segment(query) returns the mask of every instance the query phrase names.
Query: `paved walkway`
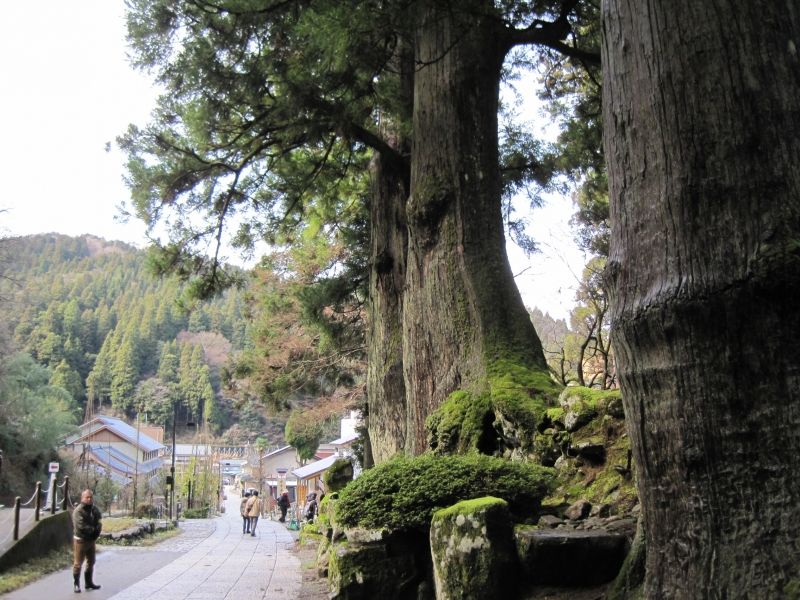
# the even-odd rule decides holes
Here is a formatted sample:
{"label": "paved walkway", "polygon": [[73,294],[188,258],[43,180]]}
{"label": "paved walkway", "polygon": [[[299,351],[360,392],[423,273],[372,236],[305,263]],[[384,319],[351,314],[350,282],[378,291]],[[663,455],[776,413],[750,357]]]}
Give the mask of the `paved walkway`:
{"label": "paved walkway", "polygon": [[[291,534],[281,523],[263,519],[259,521],[256,536],[242,535],[239,511],[239,496],[229,493],[225,514],[212,520],[200,520],[181,523],[184,533],[150,548],[101,547],[95,570],[95,578],[104,588],[91,592],[85,600],[147,600],[288,600],[298,598],[301,584],[300,562],[289,550],[295,541]],[[71,576],[68,570],[50,576],[4,597],[8,600],[23,600],[80,598],[71,591]]]}

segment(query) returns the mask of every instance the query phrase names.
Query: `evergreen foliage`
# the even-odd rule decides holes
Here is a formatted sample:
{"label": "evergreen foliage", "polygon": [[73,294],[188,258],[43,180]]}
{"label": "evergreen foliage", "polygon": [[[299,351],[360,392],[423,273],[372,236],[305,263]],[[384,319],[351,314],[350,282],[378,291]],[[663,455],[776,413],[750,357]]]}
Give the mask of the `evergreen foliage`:
{"label": "evergreen foliage", "polygon": [[215,432],[227,423],[219,404],[219,387],[213,388],[214,377],[199,345],[178,342],[177,335],[193,326],[218,333],[229,332],[233,351],[244,348],[244,295],[234,288],[224,298],[192,305],[189,314],[179,308],[186,289],[175,277],[156,279],[148,274],[144,254],[129,246],[88,236],[76,238],[52,234],[7,239],[10,251],[6,269],[10,280],[0,280],[0,295],[7,297],[6,326],[14,332],[13,343],[50,370],[49,383],[68,392],[77,407],[91,401],[96,410],[105,404],[118,413],[132,415],[143,408],[155,423],[168,426],[173,416],[172,403],[177,401],[185,418],[206,416]]}
{"label": "evergreen foliage", "polygon": [[71,394],[63,387],[54,384],[54,375],[51,369],[38,363],[28,354],[18,353],[0,360],[0,447],[3,451],[3,468],[0,474],[0,495],[4,496],[8,493],[30,488],[37,478],[41,478],[46,469],[46,463],[54,458],[55,449],[65,436],[73,431],[77,423],[79,410]]}

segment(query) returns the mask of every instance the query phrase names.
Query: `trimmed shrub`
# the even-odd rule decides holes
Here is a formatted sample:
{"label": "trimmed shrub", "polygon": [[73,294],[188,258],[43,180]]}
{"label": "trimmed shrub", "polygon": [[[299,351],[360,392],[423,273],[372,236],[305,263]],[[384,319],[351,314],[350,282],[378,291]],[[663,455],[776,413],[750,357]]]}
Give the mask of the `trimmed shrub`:
{"label": "trimmed shrub", "polygon": [[134,511],[134,516],[137,518],[157,518],[159,515],[157,507],[151,504],[145,503],[137,505]]}
{"label": "trimmed shrub", "polygon": [[323,482],[327,491],[336,492],[342,489],[353,479],[354,471],[352,461],[348,458],[339,458],[323,473]]}
{"label": "trimmed shrub", "polygon": [[208,518],[209,507],[202,508],[196,508],[186,509],[181,515],[186,519],[203,519]]}
{"label": "trimmed shrub", "polygon": [[427,454],[412,458],[398,457],[368,470],[341,491],[335,514],[336,522],[348,527],[362,527],[370,529],[407,530],[428,531],[433,512],[463,500],[491,496],[506,500],[515,519],[521,522],[534,517],[539,509],[541,500],[554,486],[554,473],[552,469],[529,463],[514,462],[494,457],[479,455],[455,456],[436,456]]}

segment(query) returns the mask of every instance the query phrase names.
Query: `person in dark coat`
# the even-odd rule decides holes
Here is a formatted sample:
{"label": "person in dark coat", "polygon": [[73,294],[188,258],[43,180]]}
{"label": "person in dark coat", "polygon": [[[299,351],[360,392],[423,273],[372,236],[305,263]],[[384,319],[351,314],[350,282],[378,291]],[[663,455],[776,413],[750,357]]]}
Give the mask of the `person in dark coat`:
{"label": "person in dark coat", "polygon": [[102,530],[102,515],[100,511],[93,503],[93,492],[87,489],[82,492],[80,504],[75,508],[72,517],[74,539],[73,544],[73,552],[74,556],[73,567],[74,593],[80,593],[80,574],[83,562],[87,562],[85,572],[85,590],[94,590],[102,588],[93,582],[93,571],[96,555],[96,542]]}
{"label": "person in dark coat", "polygon": [[247,502],[251,495],[249,491],[243,494],[240,505],[240,513],[243,519],[243,534],[250,533],[250,519],[247,513]]}
{"label": "person in dark coat", "polygon": [[281,517],[279,519],[280,522],[285,522],[286,518],[286,515],[291,503],[289,497],[288,492],[284,491],[278,501],[278,505],[280,509],[281,513]]}
{"label": "person in dark coat", "polygon": [[304,508],[303,514],[306,521],[313,523],[318,507],[316,497],[317,496],[316,492],[312,492],[307,495],[306,504]]}

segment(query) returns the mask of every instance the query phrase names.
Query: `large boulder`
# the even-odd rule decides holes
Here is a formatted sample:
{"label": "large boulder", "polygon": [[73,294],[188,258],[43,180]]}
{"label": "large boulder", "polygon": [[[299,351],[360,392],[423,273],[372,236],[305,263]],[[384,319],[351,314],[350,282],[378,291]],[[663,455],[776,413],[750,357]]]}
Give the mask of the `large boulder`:
{"label": "large boulder", "polygon": [[524,578],[528,583],[563,586],[585,586],[596,585],[613,580],[619,572],[629,548],[629,541],[625,535],[598,530],[577,530],[569,528],[545,529],[534,529],[522,527],[515,530],[515,536]]}
{"label": "large boulder", "polygon": [[509,597],[514,591],[514,573],[517,563],[513,537],[513,528],[507,503],[500,498],[485,497],[461,502],[435,513],[431,522],[430,541],[434,572],[434,580],[437,600],[492,600]]}
{"label": "large boulder", "polygon": [[328,558],[327,570],[332,600],[371,600],[378,598],[385,600],[418,600],[428,575],[427,570],[429,555],[427,551],[419,552],[425,545],[425,540],[408,533],[393,533],[377,530],[354,529],[345,531],[345,539],[331,543],[327,552]]}

